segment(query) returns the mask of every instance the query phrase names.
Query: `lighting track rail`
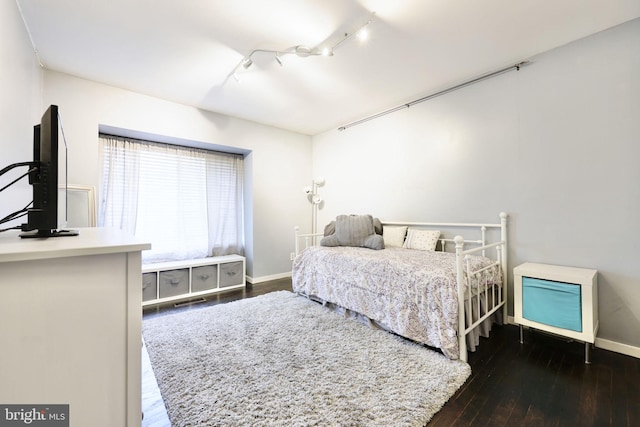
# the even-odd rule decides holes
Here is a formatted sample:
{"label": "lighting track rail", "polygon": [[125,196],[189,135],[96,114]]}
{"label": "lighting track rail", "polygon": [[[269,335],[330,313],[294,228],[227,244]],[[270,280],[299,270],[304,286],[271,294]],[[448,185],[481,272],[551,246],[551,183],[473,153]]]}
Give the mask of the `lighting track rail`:
{"label": "lighting track rail", "polygon": [[241,59],[241,60],[226,77],[225,82],[232,76],[239,83],[238,71],[247,70],[253,63],[253,54],[263,53],[273,54],[275,59],[280,66],[283,66],[282,56],[289,55],[295,55],[299,57],[320,56],[333,56],[336,49],[345,42],[356,35],[362,35],[366,33],[366,28],[373,20],[375,12],[372,12],[364,24],[354,31],[350,33],[345,32],[341,38],[337,42],[330,46],[317,46],[313,48],[302,45],[298,45],[292,48],[283,50],[255,49]]}
{"label": "lighting track rail", "polygon": [[352,127],[389,114],[398,111],[408,108],[419,103],[424,102],[437,97],[454,91],[513,70],[518,70],[522,67],[530,64],[532,62],[525,60],[512,65],[483,75],[434,93],[415,100],[386,110],[341,126],[336,130],[343,131]]}

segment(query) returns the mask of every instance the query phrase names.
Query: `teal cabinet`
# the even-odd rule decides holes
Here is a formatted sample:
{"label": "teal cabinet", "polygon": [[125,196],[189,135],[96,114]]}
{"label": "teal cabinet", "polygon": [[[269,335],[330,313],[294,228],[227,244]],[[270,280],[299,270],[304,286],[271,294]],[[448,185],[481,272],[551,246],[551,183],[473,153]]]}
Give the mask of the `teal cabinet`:
{"label": "teal cabinet", "polygon": [[[514,322],[519,325],[545,331],[554,334],[593,344],[597,334],[599,324],[598,311],[597,270],[544,264],[525,263],[514,268]],[[589,361],[589,349],[586,345],[586,360]]]}

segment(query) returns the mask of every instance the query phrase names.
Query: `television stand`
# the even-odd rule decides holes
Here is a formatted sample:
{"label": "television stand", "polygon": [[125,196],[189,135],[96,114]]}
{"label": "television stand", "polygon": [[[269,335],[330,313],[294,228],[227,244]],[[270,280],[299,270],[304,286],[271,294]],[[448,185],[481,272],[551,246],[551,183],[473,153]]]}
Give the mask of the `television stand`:
{"label": "television stand", "polygon": [[56,237],[75,236],[79,236],[79,230],[35,230],[32,231],[20,233],[20,238],[43,238]]}

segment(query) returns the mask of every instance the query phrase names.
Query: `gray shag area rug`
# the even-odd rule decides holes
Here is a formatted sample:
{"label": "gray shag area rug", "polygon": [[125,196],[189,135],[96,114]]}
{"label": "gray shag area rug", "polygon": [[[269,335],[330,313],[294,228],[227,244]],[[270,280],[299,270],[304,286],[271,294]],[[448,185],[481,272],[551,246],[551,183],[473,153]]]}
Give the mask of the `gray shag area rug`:
{"label": "gray shag area rug", "polygon": [[308,299],[287,291],[279,291],[249,299],[143,320],[143,334],[154,371],[173,427],[192,426],[421,426],[425,425],[466,380],[471,372],[469,365],[457,360],[449,360],[441,354],[381,330],[371,328],[355,320],[341,316]]}

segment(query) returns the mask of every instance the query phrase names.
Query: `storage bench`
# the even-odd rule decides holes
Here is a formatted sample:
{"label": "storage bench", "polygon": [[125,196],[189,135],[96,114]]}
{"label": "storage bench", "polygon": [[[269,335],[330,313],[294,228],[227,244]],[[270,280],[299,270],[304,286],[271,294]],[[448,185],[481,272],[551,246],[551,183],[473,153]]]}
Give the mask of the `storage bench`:
{"label": "storage bench", "polygon": [[188,260],[148,264],[142,265],[143,306],[172,301],[182,300],[235,288],[245,287],[245,276],[246,266],[244,257],[237,255],[221,256]]}

